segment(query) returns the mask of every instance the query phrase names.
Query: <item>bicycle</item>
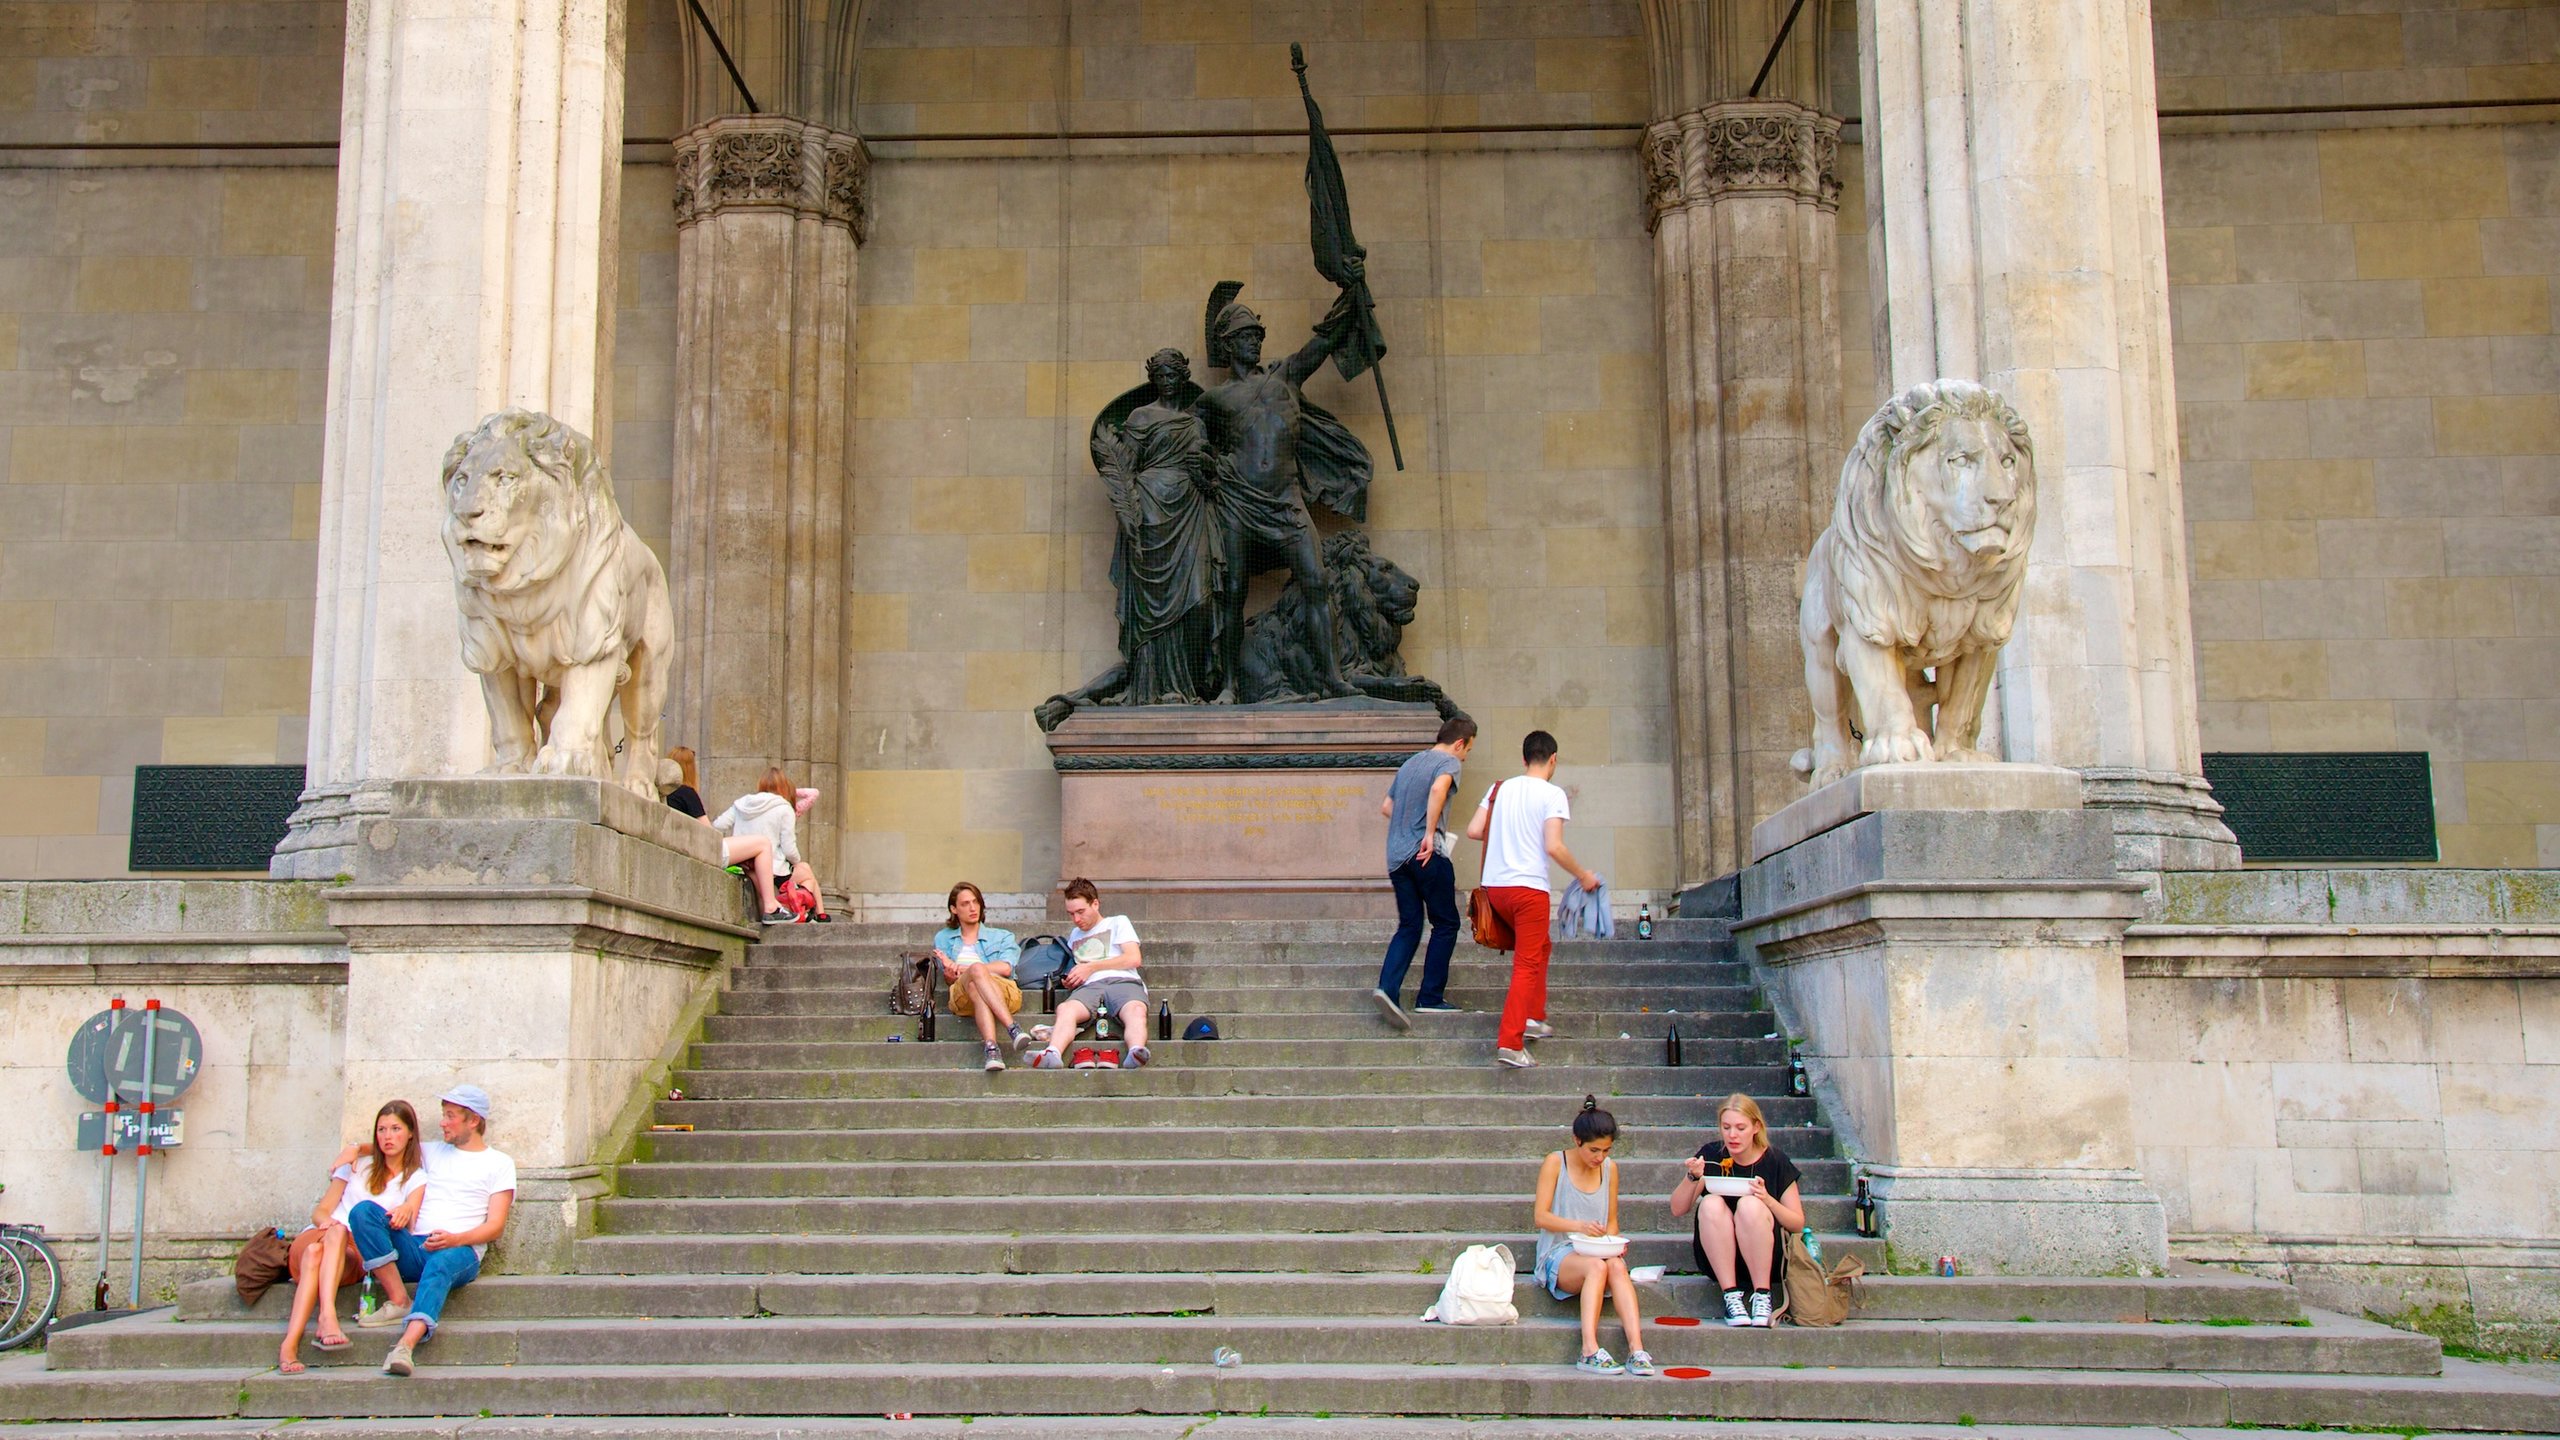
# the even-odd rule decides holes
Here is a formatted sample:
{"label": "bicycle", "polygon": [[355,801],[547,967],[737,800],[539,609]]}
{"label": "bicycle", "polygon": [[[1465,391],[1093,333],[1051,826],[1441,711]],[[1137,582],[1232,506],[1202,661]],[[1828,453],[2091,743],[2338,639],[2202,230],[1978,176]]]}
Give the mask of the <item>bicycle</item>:
{"label": "bicycle", "polygon": [[0,1353],[15,1349],[44,1334],[59,1304],[63,1272],[40,1227],[0,1222]]}

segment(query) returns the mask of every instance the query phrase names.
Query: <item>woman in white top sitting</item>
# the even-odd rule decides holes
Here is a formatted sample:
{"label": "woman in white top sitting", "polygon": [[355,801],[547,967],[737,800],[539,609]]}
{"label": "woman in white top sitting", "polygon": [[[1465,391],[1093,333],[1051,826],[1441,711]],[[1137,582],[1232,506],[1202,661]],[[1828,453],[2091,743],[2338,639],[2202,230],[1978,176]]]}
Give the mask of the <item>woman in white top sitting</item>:
{"label": "woman in white top sitting", "polygon": [[[819,792],[811,789],[795,792],[784,769],[777,766],[766,769],[755,792],[741,797],[709,823],[724,836],[722,863],[744,867],[755,883],[764,924],[792,923],[793,914],[782,906],[775,888],[778,878],[789,875],[803,863],[796,842],[796,818],[813,804]],[[802,880],[814,893],[818,887],[805,875]]]}
{"label": "woman in white top sitting", "polygon": [[280,1349],[279,1373],[292,1376],[306,1369],[297,1357],[306,1326],[317,1311],[319,1348],[329,1353],[348,1349],[353,1343],[344,1335],[335,1308],[337,1290],[362,1278],[346,1221],[355,1206],[370,1199],[388,1209],[393,1227],[406,1229],[424,1197],[423,1154],[413,1107],[395,1098],[377,1111],[372,1142],[349,1145],[336,1159],[327,1188],[312,1212],[312,1225],[290,1242],[289,1271],[296,1286],[287,1328]]}

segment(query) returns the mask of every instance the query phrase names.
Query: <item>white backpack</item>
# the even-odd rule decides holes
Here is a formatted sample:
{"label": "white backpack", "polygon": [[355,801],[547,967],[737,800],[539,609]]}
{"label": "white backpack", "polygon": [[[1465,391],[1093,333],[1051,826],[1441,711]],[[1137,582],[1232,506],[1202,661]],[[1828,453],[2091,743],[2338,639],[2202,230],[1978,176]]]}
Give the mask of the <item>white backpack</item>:
{"label": "white backpack", "polygon": [[1513,1301],[1517,1265],[1507,1245],[1471,1245],[1457,1257],[1436,1303],[1419,1318],[1455,1325],[1516,1325],[1519,1315]]}

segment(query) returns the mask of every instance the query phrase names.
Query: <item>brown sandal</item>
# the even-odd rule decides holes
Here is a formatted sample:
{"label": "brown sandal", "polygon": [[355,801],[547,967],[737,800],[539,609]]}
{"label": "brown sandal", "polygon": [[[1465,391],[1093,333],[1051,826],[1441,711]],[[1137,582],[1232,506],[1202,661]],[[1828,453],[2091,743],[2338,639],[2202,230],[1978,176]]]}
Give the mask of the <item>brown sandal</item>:
{"label": "brown sandal", "polygon": [[281,1360],[276,1368],[280,1376],[293,1376],[305,1373],[307,1368],[299,1359],[287,1358]]}

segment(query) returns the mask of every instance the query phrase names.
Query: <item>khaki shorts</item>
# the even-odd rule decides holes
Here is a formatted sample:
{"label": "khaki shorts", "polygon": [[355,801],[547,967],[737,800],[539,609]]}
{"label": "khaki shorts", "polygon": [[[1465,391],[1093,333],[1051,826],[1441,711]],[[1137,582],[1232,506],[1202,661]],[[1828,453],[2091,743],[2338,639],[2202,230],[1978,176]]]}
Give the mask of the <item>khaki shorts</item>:
{"label": "khaki shorts", "polygon": [[[973,1016],[975,1008],[975,998],[964,979],[950,986],[950,1012],[956,1016]],[[1019,1014],[1022,1006],[1022,991],[1011,978],[995,977],[1004,1009],[1010,1014]]]}

